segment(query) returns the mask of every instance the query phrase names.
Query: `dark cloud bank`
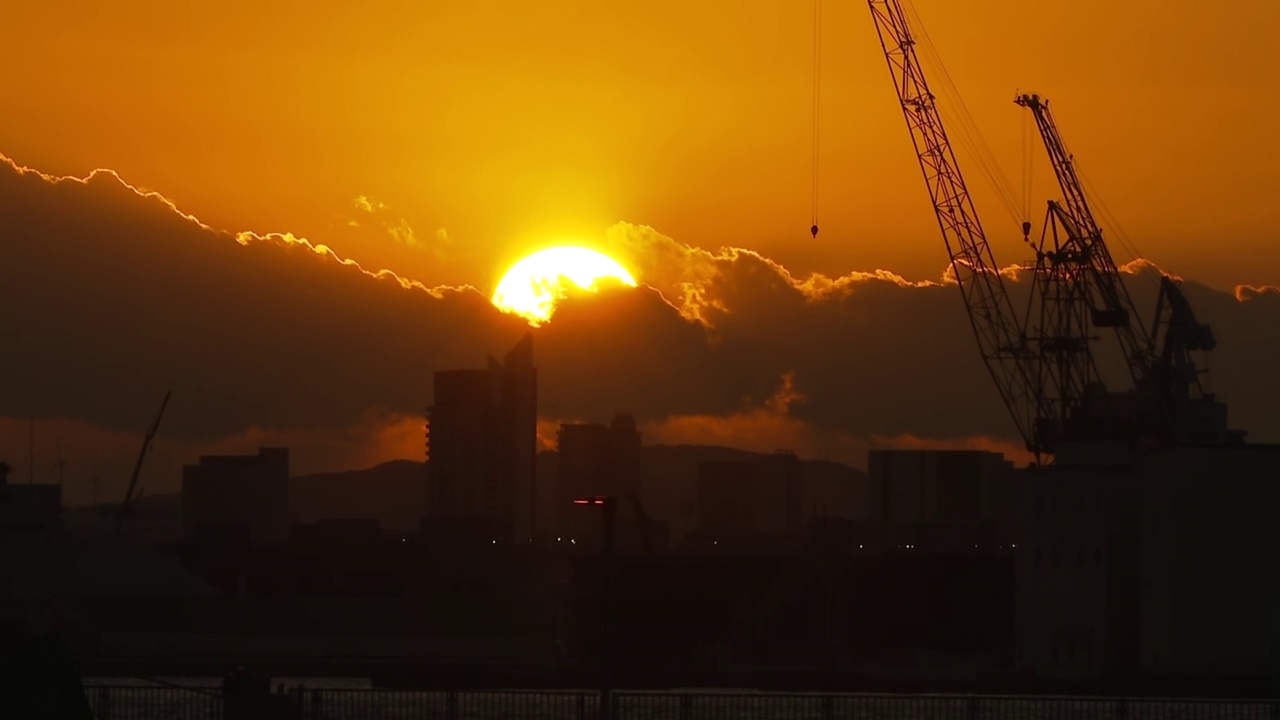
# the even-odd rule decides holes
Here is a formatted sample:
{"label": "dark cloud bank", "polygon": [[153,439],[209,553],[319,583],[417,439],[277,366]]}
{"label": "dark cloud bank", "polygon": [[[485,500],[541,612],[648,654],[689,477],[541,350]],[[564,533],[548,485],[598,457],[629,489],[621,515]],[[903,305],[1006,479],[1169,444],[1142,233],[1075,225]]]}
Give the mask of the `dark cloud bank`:
{"label": "dark cloud bank", "polygon": [[[432,288],[343,260],[323,246],[287,236],[238,235],[206,227],[158,195],[134,189],[109,171],[97,171],[85,180],[46,177],[0,158],[0,343],[0,412],[10,432],[29,415],[113,433],[140,434],[165,389],[175,393],[162,435],[192,452],[238,439],[294,438],[300,444],[358,443],[388,418],[399,418],[401,436],[430,401],[432,370],[482,365],[487,354],[500,355],[528,329],[518,318],[497,312],[475,288]],[[603,291],[597,298],[564,300],[552,322],[534,330],[542,413],[547,418],[605,419],[618,410],[634,411],[659,440],[680,440],[679,433],[717,422],[721,436],[740,419],[758,434],[763,417],[812,439],[802,450],[863,446],[881,437],[1011,440],[1014,431],[981,364],[959,296],[947,283],[910,283],[887,272],[797,279],[776,263],[749,251],[728,249],[713,253],[689,247],[643,227],[619,224],[607,233],[607,250],[636,270],[643,287]],[[1201,317],[1214,324],[1220,343],[1212,364],[1213,386],[1231,402],[1233,422],[1259,440],[1280,440],[1280,385],[1271,377],[1280,363],[1280,294],[1270,287],[1221,292],[1188,281],[1184,287]],[[1135,265],[1133,286],[1141,306],[1152,307],[1155,268]],[[312,466],[356,461],[317,450]]]}

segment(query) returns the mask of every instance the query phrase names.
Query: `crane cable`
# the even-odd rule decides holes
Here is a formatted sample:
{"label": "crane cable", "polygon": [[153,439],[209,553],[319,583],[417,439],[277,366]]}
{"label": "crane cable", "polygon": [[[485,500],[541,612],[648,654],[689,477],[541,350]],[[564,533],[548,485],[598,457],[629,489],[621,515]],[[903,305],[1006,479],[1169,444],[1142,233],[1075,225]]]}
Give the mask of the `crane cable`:
{"label": "crane cable", "polygon": [[937,91],[948,99],[950,103],[935,106],[950,129],[957,130],[956,134],[948,136],[968,153],[1012,219],[1020,223],[1017,199],[1013,187],[967,107],[923,21],[911,0],[903,0],[902,5],[918,31],[916,47],[921,51],[922,59],[940,80]]}
{"label": "crane cable", "polygon": [[1031,158],[1029,150],[1029,119],[1026,113],[1022,113],[1021,134],[1021,159],[1022,181],[1022,201],[1023,221],[1029,220],[1030,211],[1029,206],[1030,199],[1029,180],[1029,165]]}
{"label": "crane cable", "polygon": [[819,230],[817,220],[819,181],[819,129],[820,107],[821,71],[821,0],[814,0],[813,42],[812,133],[811,208],[811,234],[815,240]]}
{"label": "crane cable", "polygon": [[1022,170],[1023,212],[1022,225],[1024,241],[1030,243],[1031,217],[1031,207],[1033,190],[1034,170],[1034,142],[1031,129],[1032,121],[1030,113],[1023,113],[1022,132]]}

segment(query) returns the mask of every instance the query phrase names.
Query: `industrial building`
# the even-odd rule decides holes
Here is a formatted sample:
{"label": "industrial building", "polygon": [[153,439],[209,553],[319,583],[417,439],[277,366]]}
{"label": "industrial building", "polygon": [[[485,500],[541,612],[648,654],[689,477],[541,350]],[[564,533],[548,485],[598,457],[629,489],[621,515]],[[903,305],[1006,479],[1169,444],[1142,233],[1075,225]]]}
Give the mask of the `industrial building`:
{"label": "industrial building", "polygon": [[536,533],[535,490],[537,398],[537,374],[533,361],[532,334],[527,335],[499,362],[490,356],[487,368],[439,371],[434,374],[434,401],[428,412],[427,434],[428,474],[426,509],[422,530],[427,537],[506,543],[531,541]]}
{"label": "industrial building", "polygon": [[289,452],[287,448],[261,448],[257,455],[237,456],[201,456],[198,465],[184,466],[182,484],[182,515],[184,536],[189,540],[235,537],[256,544],[280,543],[288,540],[291,524],[289,508]]}
{"label": "industrial building", "polygon": [[1280,580],[1268,567],[1280,548],[1280,532],[1273,523],[1280,498],[1280,446],[1169,447],[1138,455],[1121,448],[1082,443],[1061,446],[1055,466],[1018,471],[1021,500],[1016,589],[1018,660],[1020,667],[1048,677],[1086,678],[1134,676],[1275,677],[1280,663]]}

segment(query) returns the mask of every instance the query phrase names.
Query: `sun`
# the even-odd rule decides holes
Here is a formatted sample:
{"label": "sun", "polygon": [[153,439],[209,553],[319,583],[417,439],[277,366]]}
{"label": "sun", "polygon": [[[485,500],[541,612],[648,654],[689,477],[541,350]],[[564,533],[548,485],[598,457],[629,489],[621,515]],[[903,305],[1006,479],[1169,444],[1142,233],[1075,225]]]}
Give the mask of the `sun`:
{"label": "sun", "polygon": [[620,263],[599,252],[578,246],[562,246],[542,250],[525,257],[510,268],[498,284],[492,297],[492,303],[501,310],[518,314],[526,318],[532,325],[537,326],[551,318],[556,301],[566,295],[567,291],[575,287],[582,290],[596,291],[600,280],[612,280],[631,287],[636,287],[636,281]]}

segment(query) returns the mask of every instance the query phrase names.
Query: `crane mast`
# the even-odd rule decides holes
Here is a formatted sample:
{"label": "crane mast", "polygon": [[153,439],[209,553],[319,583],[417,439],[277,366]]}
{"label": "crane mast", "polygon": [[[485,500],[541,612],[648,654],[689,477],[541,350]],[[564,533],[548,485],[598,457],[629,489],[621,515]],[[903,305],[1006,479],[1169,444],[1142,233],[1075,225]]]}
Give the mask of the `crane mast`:
{"label": "crane mast", "polygon": [[980,223],[916,53],[915,43],[899,0],[868,0],[875,24],[951,261],[951,265],[986,365],[1028,449],[1039,455],[1050,450],[1037,439],[1036,420],[1045,414],[1044,397],[1029,348]]}
{"label": "crane mast", "polygon": [[1036,249],[1036,263],[1031,276],[1030,294],[1024,332],[1038,352],[1034,367],[1044,395],[1043,404],[1046,411],[1037,419],[1037,436],[1042,444],[1052,450],[1064,435],[1073,418],[1079,416],[1090,390],[1102,386],[1100,374],[1090,347],[1091,322],[1087,299],[1082,294],[1085,288],[1077,280],[1079,273],[1069,272],[1062,258],[1072,252],[1078,233],[1069,219],[1055,220],[1062,210],[1051,200],[1042,236]]}

